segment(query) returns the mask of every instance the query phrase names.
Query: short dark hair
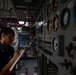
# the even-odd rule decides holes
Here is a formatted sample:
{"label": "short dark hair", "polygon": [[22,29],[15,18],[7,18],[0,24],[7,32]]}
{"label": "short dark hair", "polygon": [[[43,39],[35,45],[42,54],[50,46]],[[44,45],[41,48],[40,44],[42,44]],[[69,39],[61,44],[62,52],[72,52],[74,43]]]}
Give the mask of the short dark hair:
{"label": "short dark hair", "polygon": [[9,27],[1,27],[0,32],[0,38],[1,38],[2,33],[6,34],[6,35],[10,33],[11,33],[15,34],[13,29],[12,29]]}

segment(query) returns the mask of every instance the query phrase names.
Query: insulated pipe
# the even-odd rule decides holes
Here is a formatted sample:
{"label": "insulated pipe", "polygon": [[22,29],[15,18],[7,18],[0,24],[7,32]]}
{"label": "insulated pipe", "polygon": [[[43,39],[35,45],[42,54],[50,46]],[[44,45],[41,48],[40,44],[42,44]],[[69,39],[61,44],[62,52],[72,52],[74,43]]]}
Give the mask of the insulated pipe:
{"label": "insulated pipe", "polygon": [[5,11],[10,9],[11,8],[8,0],[0,0],[0,10]]}
{"label": "insulated pipe", "polygon": [[7,10],[8,8],[8,4],[7,0],[4,0],[4,10]]}
{"label": "insulated pipe", "polygon": [[0,9],[1,11],[4,7],[4,3],[3,0],[0,0]]}
{"label": "insulated pipe", "polygon": [[17,19],[18,20],[19,20],[15,7],[12,0],[9,0],[11,4],[15,15]]}

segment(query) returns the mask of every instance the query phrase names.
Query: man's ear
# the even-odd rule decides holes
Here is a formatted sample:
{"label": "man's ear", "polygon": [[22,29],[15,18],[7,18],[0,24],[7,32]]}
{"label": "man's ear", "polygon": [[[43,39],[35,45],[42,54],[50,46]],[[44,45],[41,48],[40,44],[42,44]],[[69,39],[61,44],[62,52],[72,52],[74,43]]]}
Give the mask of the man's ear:
{"label": "man's ear", "polygon": [[6,36],[3,32],[1,37],[5,37]]}

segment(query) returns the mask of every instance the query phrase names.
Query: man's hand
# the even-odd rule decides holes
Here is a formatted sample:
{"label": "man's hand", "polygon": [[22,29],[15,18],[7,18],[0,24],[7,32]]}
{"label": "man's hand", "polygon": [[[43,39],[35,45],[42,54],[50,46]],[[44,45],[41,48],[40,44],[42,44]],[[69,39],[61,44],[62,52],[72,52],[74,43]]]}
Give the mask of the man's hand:
{"label": "man's hand", "polygon": [[18,50],[14,52],[14,57],[13,55],[14,60],[16,60],[20,54]]}

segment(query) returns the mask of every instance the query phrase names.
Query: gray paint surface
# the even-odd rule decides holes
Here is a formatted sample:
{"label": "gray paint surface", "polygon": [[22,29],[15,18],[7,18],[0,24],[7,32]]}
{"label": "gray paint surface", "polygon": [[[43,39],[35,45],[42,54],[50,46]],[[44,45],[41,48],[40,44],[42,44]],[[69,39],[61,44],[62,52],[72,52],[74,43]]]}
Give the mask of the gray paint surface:
{"label": "gray paint surface", "polygon": [[29,74],[33,74],[34,72],[34,67],[38,66],[37,65],[37,60],[35,59],[27,59],[29,60],[26,59],[21,61],[23,62],[23,65],[21,69],[16,71],[16,75],[20,75],[21,73],[25,73],[25,71],[26,73],[25,68],[28,67],[28,72]]}

